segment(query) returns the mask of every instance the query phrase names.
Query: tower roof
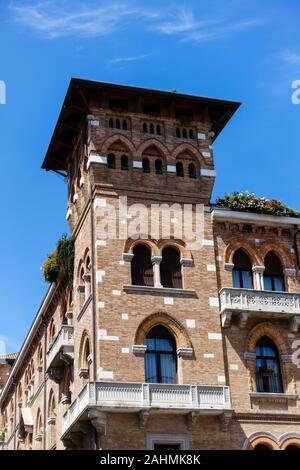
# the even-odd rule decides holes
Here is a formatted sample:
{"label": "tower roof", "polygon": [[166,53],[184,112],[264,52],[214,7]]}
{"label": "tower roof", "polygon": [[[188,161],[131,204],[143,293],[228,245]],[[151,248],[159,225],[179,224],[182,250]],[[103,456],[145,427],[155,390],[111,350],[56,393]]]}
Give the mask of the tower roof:
{"label": "tower roof", "polygon": [[116,96],[131,97],[148,99],[150,98],[163,101],[169,105],[192,106],[196,107],[201,112],[208,112],[212,125],[212,130],[214,133],[214,141],[241,104],[236,102],[167,91],[100,82],[76,78],[72,78],[69,85],[51,140],[41,168],[48,170],[61,171],[66,170],[67,162],[73,147],[73,142],[78,133],[80,124],[85,116],[91,113],[91,108],[99,105],[101,98],[104,94]]}

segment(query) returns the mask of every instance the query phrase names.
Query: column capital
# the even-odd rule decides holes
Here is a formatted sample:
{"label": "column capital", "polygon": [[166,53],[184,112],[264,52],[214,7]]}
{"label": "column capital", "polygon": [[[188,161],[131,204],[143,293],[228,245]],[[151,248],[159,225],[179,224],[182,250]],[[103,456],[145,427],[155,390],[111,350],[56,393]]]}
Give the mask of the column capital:
{"label": "column capital", "polygon": [[162,256],[152,256],[151,259],[153,265],[156,264],[160,264],[162,260]]}
{"label": "column capital", "polygon": [[257,265],[255,266],[253,266],[252,269],[253,273],[256,273],[263,274],[265,270],[265,266],[261,266]]}
{"label": "column capital", "polygon": [[234,267],[234,263],[224,263],[224,270],[227,271],[231,272],[232,271]]}

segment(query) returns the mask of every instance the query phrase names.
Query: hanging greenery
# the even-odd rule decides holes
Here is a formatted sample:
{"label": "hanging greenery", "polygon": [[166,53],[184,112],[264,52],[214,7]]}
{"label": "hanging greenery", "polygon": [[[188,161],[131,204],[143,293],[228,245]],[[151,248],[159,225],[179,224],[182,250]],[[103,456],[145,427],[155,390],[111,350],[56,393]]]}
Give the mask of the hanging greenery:
{"label": "hanging greenery", "polygon": [[49,254],[47,259],[44,263],[42,268],[43,270],[45,281],[51,283],[57,282],[59,280],[65,280],[68,284],[72,284],[73,280],[74,262],[74,241],[73,236],[69,237],[64,233],[61,238],[58,240],[56,248],[51,254]]}
{"label": "hanging greenery", "polygon": [[290,208],[280,201],[276,199],[269,199],[257,196],[248,192],[235,192],[231,194],[225,194],[224,198],[217,198],[216,203],[217,206],[226,207],[232,210],[250,212],[259,213],[269,215],[281,216],[300,217],[300,213]]}

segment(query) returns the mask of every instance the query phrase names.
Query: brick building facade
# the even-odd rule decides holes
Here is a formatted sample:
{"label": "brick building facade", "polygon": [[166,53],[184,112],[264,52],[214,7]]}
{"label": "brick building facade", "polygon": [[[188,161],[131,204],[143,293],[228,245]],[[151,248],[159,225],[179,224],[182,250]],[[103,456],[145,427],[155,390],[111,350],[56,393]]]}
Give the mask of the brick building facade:
{"label": "brick building facade", "polygon": [[[71,288],[60,282],[51,286],[37,314],[0,397],[1,426],[5,433],[4,449],[149,449],[158,448],[209,449],[300,448],[300,404],[299,400],[300,374],[295,355],[300,315],[299,238],[300,219],[259,215],[214,207],[210,202],[215,176],[212,144],[238,107],[239,103],[144,89],[72,79],[43,164],[44,169],[58,172],[68,177],[68,202],[67,217],[75,242],[74,284]],[[180,210],[184,205],[192,209],[194,229],[197,208],[201,207],[201,246],[191,243],[184,233],[179,238]],[[174,205],[169,218],[171,229],[169,237],[154,236],[149,227],[150,213],[154,204]],[[103,215],[112,227],[117,226],[118,236],[104,238]],[[127,231],[136,224],[137,212],[142,211],[137,238]],[[120,203],[120,197],[127,201],[127,209]]]}

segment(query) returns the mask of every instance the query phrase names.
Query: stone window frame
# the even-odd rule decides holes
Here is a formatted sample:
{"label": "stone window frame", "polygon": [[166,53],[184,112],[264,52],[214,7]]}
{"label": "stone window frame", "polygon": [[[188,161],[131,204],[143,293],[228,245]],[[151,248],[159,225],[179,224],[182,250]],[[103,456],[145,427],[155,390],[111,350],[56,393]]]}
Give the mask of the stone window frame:
{"label": "stone window frame", "polygon": [[[277,395],[286,395],[290,394],[292,397],[295,393],[295,384],[291,383],[287,380],[290,374],[290,367],[293,366],[291,358],[292,351],[288,344],[286,339],[283,336],[280,330],[270,322],[264,322],[258,324],[251,329],[246,340],[244,356],[248,372],[249,393],[259,394],[256,387],[256,353],[255,351],[257,342],[261,337],[266,336],[272,340],[278,351],[279,357],[283,389],[283,393]],[[270,394],[263,393],[263,395],[268,395]]]}
{"label": "stone window frame", "polygon": [[154,450],[154,445],[157,444],[179,444],[180,446],[180,450],[189,450],[189,439],[188,435],[182,434],[150,434],[150,433],[146,435],[146,449],[149,450]]}

